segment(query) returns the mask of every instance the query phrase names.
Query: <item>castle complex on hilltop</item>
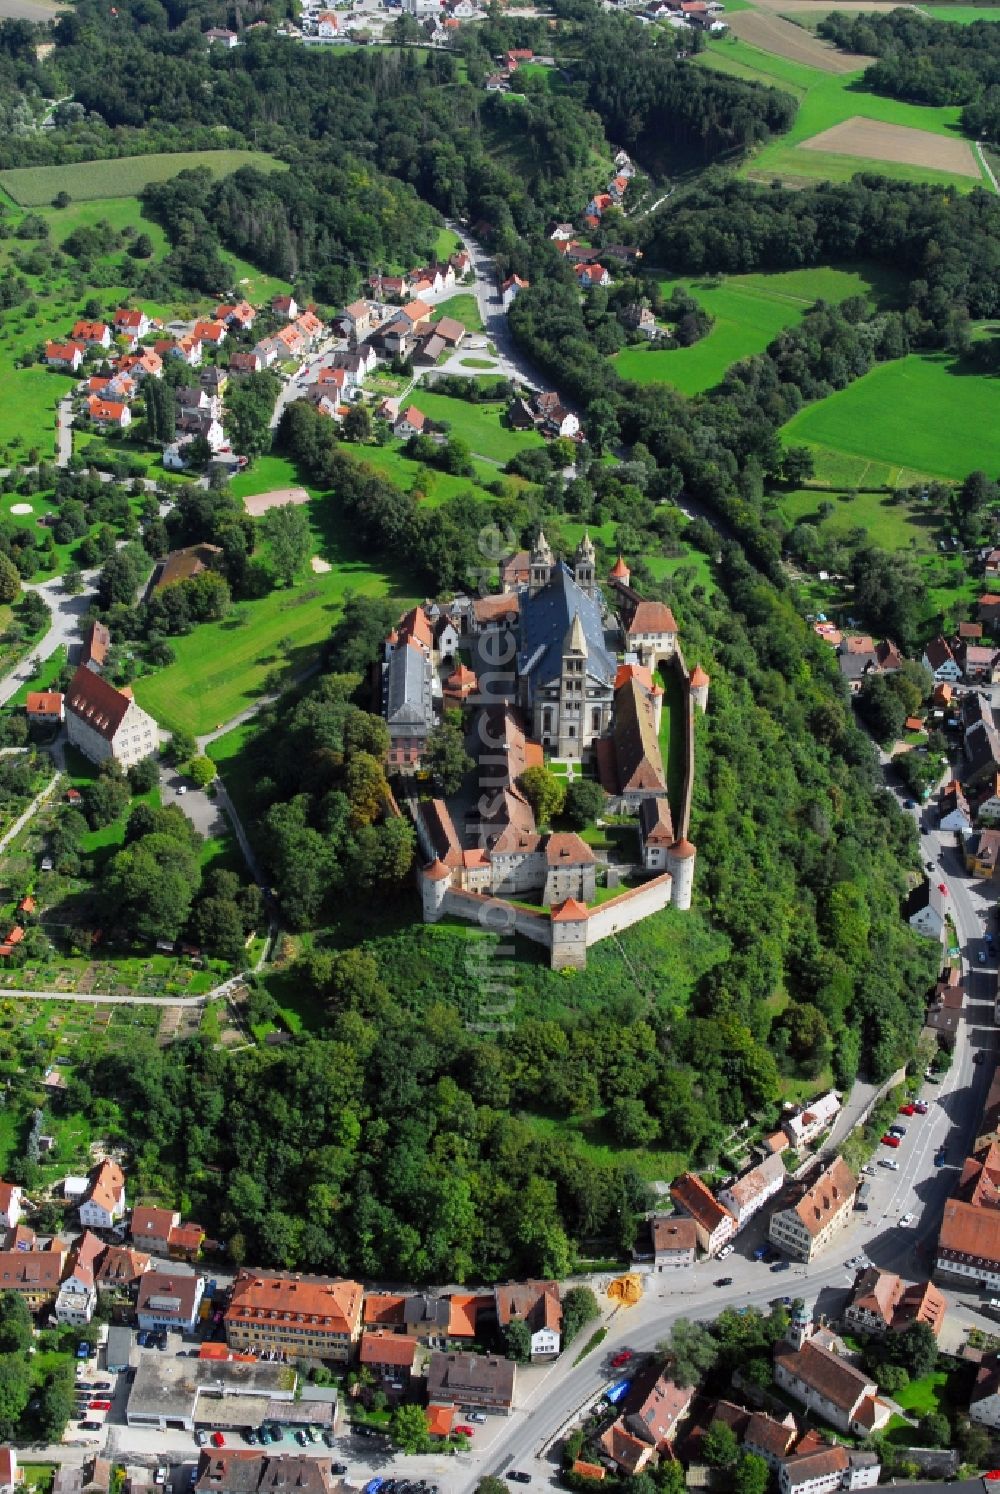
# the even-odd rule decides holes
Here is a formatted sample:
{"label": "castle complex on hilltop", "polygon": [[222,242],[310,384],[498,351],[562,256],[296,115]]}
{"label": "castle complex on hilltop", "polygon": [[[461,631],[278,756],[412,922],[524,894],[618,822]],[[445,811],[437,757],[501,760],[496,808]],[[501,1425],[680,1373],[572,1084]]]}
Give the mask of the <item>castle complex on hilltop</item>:
{"label": "castle complex on hilltop", "polygon": [[[706,709],[709,679],[702,669],[687,673],[671,608],[642,598],[631,586],[629,570],[620,556],[604,591],[596,584],[594,547],[585,534],[570,565],[557,560],[541,532],[531,553],[521,552],[503,565],[500,594],[411,610],[388,637],[382,669],[384,713],[390,728],[390,762],[402,771],[419,768],[421,752],[440,706],[452,702],[471,711],[478,795],[459,823],[443,798],[420,803],[415,812],[418,840],[426,862],[419,875],[424,921],[452,915],[498,928],[501,915],[520,935],[549,947],[552,968],[584,967],[587,947],[670,905],[690,907],[696,851],[687,838],[693,777],[694,708]],[[608,872],[610,890],[623,870],[635,884],[595,905],[599,859],[578,834],[540,831],[520,780],[526,769],[543,764],[546,757],[593,771],[607,792],[609,813],[637,815],[637,856],[633,864]],[[672,805],[659,741],[665,690],[656,680],[659,670],[672,670],[679,688],[670,731],[682,734],[683,768]],[[509,675],[487,687],[457,656],[463,639],[485,672],[485,659],[509,659]],[[514,903],[539,893],[539,911]]]}

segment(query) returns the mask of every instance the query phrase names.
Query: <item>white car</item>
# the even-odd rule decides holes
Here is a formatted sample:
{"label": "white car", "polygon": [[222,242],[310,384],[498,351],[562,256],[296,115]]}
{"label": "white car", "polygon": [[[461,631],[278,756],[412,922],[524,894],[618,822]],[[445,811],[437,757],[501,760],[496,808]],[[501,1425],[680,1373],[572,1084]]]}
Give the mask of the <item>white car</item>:
{"label": "white car", "polygon": [[720,1260],[725,1259],[734,1252],[734,1246],[731,1244],[726,1244],[719,1252],[717,1258]]}
{"label": "white car", "polygon": [[911,1228],[915,1221],[915,1216],[912,1212],[908,1212],[900,1218],[899,1223],[901,1227]]}

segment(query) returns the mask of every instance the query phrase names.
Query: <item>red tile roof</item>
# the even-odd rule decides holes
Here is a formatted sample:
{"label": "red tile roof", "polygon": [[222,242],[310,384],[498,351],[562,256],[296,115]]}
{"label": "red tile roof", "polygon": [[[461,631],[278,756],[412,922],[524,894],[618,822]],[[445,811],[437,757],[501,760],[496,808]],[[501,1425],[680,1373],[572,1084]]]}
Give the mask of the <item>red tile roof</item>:
{"label": "red tile roof", "polygon": [[74,675],[66,695],[66,708],[109,741],[113,739],[132,702],[123,693],[82,664]]}

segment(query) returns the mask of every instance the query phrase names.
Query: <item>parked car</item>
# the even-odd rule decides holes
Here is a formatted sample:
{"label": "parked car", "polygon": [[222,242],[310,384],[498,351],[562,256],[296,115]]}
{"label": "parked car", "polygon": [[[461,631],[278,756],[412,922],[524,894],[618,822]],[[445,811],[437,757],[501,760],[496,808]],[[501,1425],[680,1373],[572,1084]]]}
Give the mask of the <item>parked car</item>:
{"label": "parked car", "polygon": [[298,1429],[295,1433],[295,1437],[300,1446],[305,1447],[308,1441],[305,1431]]}
{"label": "parked car", "polygon": [[154,1483],[157,1485],[165,1485],[169,1474],[169,1468],[165,1465],[161,1465],[156,1468],[154,1476]]}
{"label": "parked car", "polygon": [[898,1114],[908,1116],[913,1116],[916,1112],[916,1106],[911,1102],[899,1106]]}
{"label": "parked car", "polygon": [[509,1470],[506,1475],[508,1479],[519,1483],[526,1484],[531,1482],[531,1476],[523,1471],[519,1471]]}
{"label": "parked car", "polygon": [[907,1127],[897,1123],[893,1125],[889,1128],[889,1134],[895,1135],[901,1138],[905,1137],[907,1133]]}
{"label": "parked car", "polygon": [[245,1439],[248,1445],[253,1446],[258,1445],[258,1438],[256,1432],[251,1428],[245,1432]]}
{"label": "parked car", "polygon": [[331,1462],[331,1473],[339,1476],[346,1475],[348,1471],[347,1465],[340,1462]]}
{"label": "parked car", "polygon": [[329,1448],[333,1448],[335,1444],[335,1438],[333,1433],[329,1429],[322,1432],[322,1439],[325,1445]]}
{"label": "parked car", "polygon": [[471,1438],[474,1434],[474,1428],[470,1425],[462,1423],[455,1426],[454,1430],[457,1434],[466,1436]]}
{"label": "parked car", "polygon": [[83,1342],[77,1344],[76,1355],[77,1358],[83,1360],[89,1358],[91,1353],[90,1344]]}
{"label": "parked car", "polygon": [[632,1351],[626,1349],[621,1351],[612,1357],[610,1363],[612,1368],[619,1368],[629,1363],[633,1356]]}
{"label": "parked car", "polygon": [[101,1391],[111,1391],[113,1388],[112,1382],[107,1380],[102,1380],[94,1382],[94,1389]]}
{"label": "parked car", "polygon": [[973,1063],[977,1065],[983,1063],[985,1055],[981,1050],[977,1050],[973,1056]]}
{"label": "parked car", "polygon": [[929,1109],[927,1102],[920,1100],[922,1101],[915,1101],[914,1108],[917,1114],[922,1116],[927,1114]]}
{"label": "parked car", "polygon": [[909,1228],[913,1225],[916,1216],[911,1212],[907,1212],[900,1218],[899,1223],[901,1227]]}
{"label": "parked car", "polygon": [[940,1168],[946,1164],[946,1151],[943,1147],[934,1155],[934,1166]]}
{"label": "parked car", "polygon": [[715,1279],[714,1285],[718,1288],[722,1288],[730,1286],[733,1284],[733,1278],[730,1276],[726,1276]]}
{"label": "parked car", "polygon": [[103,1412],[105,1413],[111,1409],[111,1402],[108,1400],[93,1400],[88,1405],[88,1411]]}
{"label": "parked car", "polygon": [[886,1133],[881,1137],[881,1144],[893,1148],[898,1148],[900,1145],[900,1138],[894,1134]]}
{"label": "parked car", "polygon": [[876,1167],[872,1164],[865,1164],[861,1169],[864,1174],[869,1175],[876,1175]]}
{"label": "parked car", "polygon": [[899,1163],[894,1159],[886,1159],[884,1158],[879,1160],[879,1165],[893,1171],[899,1170]]}
{"label": "parked car", "polygon": [[790,1262],[786,1259],[781,1259],[771,1265],[770,1270],[771,1268],[772,1273],[777,1273],[790,1269]]}
{"label": "parked car", "polygon": [[718,1259],[721,1260],[725,1259],[734,1252],[734,1247],[731,1243],[725,1245],[718,1253]]}
{"label": "parked car", "polygon": [[202,1430],[197,1430],[195,1433],[195,1438],[196,1444],[200,1447],[206,1446],[208,1442],[208,1434]]}
{"label": "parked car", "polygon": [[472,1412],[469,1416],[469,1420],[474,1423],[483,1424],[487,1423],[487,1418],[485,1414],[481,1412]]}

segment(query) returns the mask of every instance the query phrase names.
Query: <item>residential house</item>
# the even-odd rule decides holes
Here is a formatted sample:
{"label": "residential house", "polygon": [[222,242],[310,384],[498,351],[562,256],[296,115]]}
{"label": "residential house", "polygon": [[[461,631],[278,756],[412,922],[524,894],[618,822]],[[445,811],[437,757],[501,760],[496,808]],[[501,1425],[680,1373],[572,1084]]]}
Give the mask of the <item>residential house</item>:
{"label": "residential house", "polygon": [[982,1362],[977,1372],[975,1383],[970,1400],[969,1413],[970,1420],[980,1425],[993,1429],[1000,1429],[1000,1355],[992,1354]]}
{"label": "residential house", "polygon": [[456,349],[460,347],[466,335],[466,327],[455,318],[444,316],[434,326],[435,334],[449,347]]}
{"label": "residential house", "polygon": [[879,671],[878,661],[873,640],[869,635],[849,635],[844,637],[837,650],[840,672],[852,695],[857,694],[868,675]]}
{"label": "residential house", "polygon": [[533,398],[532,406],[543,433],[555,437],[576,437],[580,431],[580,425],[578,417],[564,406],[559,395],[551,391],[537,393]]}
{"label": "residential house", "polygon": [[762,1457],[772,1470],[777,1468],[781,1460],[787,1456],[798,1439],[798,1429],[794,1417],[789,1413],[780,1421],[764,1412],[758,1411],[751,1415],[743,1439],[744,1451]]}
{"label": "residential house", "polygon": [[863,1272],[856,1282],[852,1299],[844,1311],[844,1323],[852,1331],[883,1336],[891,1327],[894,1314],[903,1295],[904,1287],[900,1278],[894,1274],[871,1267]]}
{"label": "residential house", "polygon": [[697,1224],[692,1217],[677,1215],[654,1215],[649,1221],[649,1230],[653,1268],[656,1273],[667,1272],[693,1265],[695,1261],[698,1242]]}
{"label": "residential house", "polygon": [[1000,1208],[987,1208],[952,1197],[945,1203],[935,1259],[935,1271],[943,1275],[957,1277],[986,1291],[995,1292],[1000,1288]]}
{"label": "residential house", "polygon": [[110,427],[124,430],[131,422],[131,412],[129,406],[119,401],[105,399],[92,393],[87,400],[87,414],[94,424],[102,428]]}
{"label": "residential house", "polygon": [[103,1242],[88,1230],[77,1241],[68,1257],[66,1273],[62,1280],[55,1304],[55,1316],[58,1323],[84,1326],[90,1323],[97,1306],[98,1297],[95,1280],[95,1264],[105,1248]]}
{"label": "residential house", "polygon": [[339,29],[338,17],[334,11],[323,11],[318,14],[316,28],[317,35],[321,38],[328,39],[336,37]]}
{"label": "residential house", "polygon": [[[156,721],[137,705],[129,693],[117,689],[85,665],[81,665],[74,675],[66,694],[66,719],[68,740],[94,762],[99,763],[113,758],[125,769],[151,755],[157,747]],[[108,1228],[99,1221],[81,1216],[81,1223]],[[122,1209],[115,1217],[121,1218]]]}
{"label": "residential house", "polygon": [[15,1249],[0,1251],[0,1292],[12,1292],[22,1298],[33,1314],[49,1308],[54,1304],[59,1291],[64,1259],[63,1253],[58,1250]]}
{"label": "residential house", "polygon": [[451,1402],[484,1410],[509,1413],[513,1403],[516,1367],[512,1360],[492,1355],[436,1351],[431,1354],[426,1374],[427,1396],[429,1402]]}
{"label": "residential house", "polygon": [[1000,822],[1000,771],[992,777],[979,785],[974,804],[974,816],[977,824],[995,824]]}
{"label": "residential house", "polygon": [[[983,719],[966,728],[964,736],[963,746],[966,762],[963,778],[967,789],[976,788],[985,780],[993,781],[1000,772],[1000,737],[992,719],[992,713],[987,705]],[[967,702],[963,702],[963,723],[967,718],[965,708]]]}
{"label": "residential house", "polygon": [[801,1110],[789,1116],[783,1121],[782,1126],[790,1145],[798,1149],[809,1146],[831,1127],[841,1109],[841,1100],[836,1091],[831,1090]]}
{"label": "residential house", "polygon": [[632,330],[637,331],[649,339],[654,339],[662,335],[662,329],[658,326],[655,316],[648,304],[641,302],[632,302],[627,305],[622,313],[622,319],[625,326]]}
{"label": "residential house", "polygon": [[560,1352],[562,1313],[558,1284],[553,1281],[530,1281],[496,1286],[495,1293],[498,1326],[503,1330],[515,1319],[526,1322],[531,1334],[531,1358],[533,1362],[556,1358]]}
{"label": "residential house", "polygon": [[781,1191],[785,1181],[785,1168],[780,1155],[772,1155],[718,1192],[718,1200],[734,1216],[738,1230],[742,1229],[772,1197]]}
{"label": "residential house", "polygon": [[132,1304],[136,1301],[141,1277],[150,1269],[152,1262],[150,1255],[131,1248],[113,1245],[106,1248],[97,1263],[95,1271],[95,1283],[99,1297],[108,1297],[113,1304]]}
{"label": "residential house", "polygon": [[58,343],[50,341],[46,343],[45,352],[45,360],[48,366],[58,368],[66,372],[76,373],[79,369],[84,357],[85,349],[81,342]]}
{"label": "residential house", "polygon": [[939,829],[949,831],[968,831],[973,823],[969,804],[961,785],[957,780],[952,780],[940,790],[938,807]]}
{"label": "residential house", "polygon": [[216,306],[213,315],[214,320],[222,323],[231,329],[250,331],[256,318],[256,311],[245,299],[235,303],[223,303]]}
{"label": "residential house", "polygon": [[114,330],[117,335],[123,336],[135,342],[146,336],[150,329],[150,321],[144,312],[140,309],[131,309],[122,307],[116,310],[112,319]]}
{"label": "residential house", "polygon": [[1000,679],[1000,653],[993,647],[970,642],[961,645],[958,652],[962,665],[965,681],[971,684],[994,684]]}
{"label": "residential house", "polygon": [[393,432],[397,437],[404,439],[423,433],[426,423],[426,416],[414,406],[410,404],[398,417],[393,426]]}
{"label": "residential house", "polygon": [[424,323],[430,320],[431,313],[431,307],[417,296],[401,308],[397,317],[405,320],[414,332]]}
{"label": "residential house", "polygon": [[192,1332],[197,1322],[205,1285],[204,1277],[193,1273],[185,1274],[155,1270],[144,1272],[140,1280],[136,1309],[138,1325],[141,1330],[167,1329],[188,1332]]}
{"label": "residential house", "polygon": [[22,1475],[18,1467],[16,1450],[12,1446],[4,1445],[0,1447],[0,1494],[14,1494]]}
{"label": "residential house", "polygon": [[0,1225],[9,1230],[17,1227],[22,1215],[23,1188],[19,1185],[0,1181]]}
{"label": "residential house", "polygon": [[104,666],[111,643],[111,636],[107,625],[96,619],[88,628],[84,636],[80,661],[94,672],[99,672]]}
{"label": "residential house", "polygon": [[930,1030],[950,1040],[949,1045],[954,1042],[963,1008],[965,991],[960,972],[956,967],[949,967],[937,984],[925,1018],[925,1026]]}
{"label": "residential house", "polygon": [[978,619],[984,626],[992,632],[996,631],[1000,618],[1000,594],[989,593],[979,597],[977,605]]}
{"label": "residential house", "polygon": [[685,1387],[677,1385],[655,1362],[639,1370],[633,1378],[630,1388],[619,1405],[620,1418],[627,1432],[652,1446],[657,1453],[665,1452],[676,1439],[678,1429],[688,1415],[696,1392],[695,1386]]}
{"label": "residential house", "polygon": [[112,335],[111,328],[104,322],[81,320],[76,322],[71,333],[71,341],[89,347],[99,346],[106,349],[110,347],[112,342]]}
{"label": "residential house", "polygon": [[857,1191],[857,1180],[841,1157],[836,1157],[797,1202],[772,1214],[769,1224],[769,1240],[793,1258],[809,1262],[822,1252],[834,1237],[850,1223]]}
{"label": "residential house", "polygon": [[510,276],[502,283],[501,290],[502,305],[505,312],[510,308],[520,291],[529,288],[530,283],[515,274]]}
{"label": "residential house", "polygon": [[172,1229],[180,1223],[180,1215],[177,1211],[146,1205],[136,1205],[133,1209],[130,1224],[130,1233],[134,1246],[141,1246],[154,1254],[163,1256],[167,1255],[169,1248],[169,1237]]}
{"label": "residential house", "polygon": [[26,704],[26,712],[29,723],[44,726],[60,725],[64,717],[64,695],[59,691],[37,691],[28,693]]}
{"label": "residential house", "polygon": [[365,1330],[361,1335],[359,1357],[360,1366],[369,1370],[380,1379],[404,1390],[410,1383],[417,1346],[416,1339],[390,1332]]}
{"label": "residential house", "polygon": [[668,853],[676,838],[671,816],[668,798],[664,795],[641,797],[638,806],[639,830],[642,864],[646,870],[661,872],[667,870],[669,865]]}
{"label": "residential house", "polygon": [[774,1365],[775,1383],[820,1418],[844,1433],[866,1437],[887,1425],[892,1413],[890,1405],[879,1398],[877,1385],[870,1377],[836,1354],[808,1338],[797,1349],[783,1343],[776,1351]]}
{"label": "residential house", "polygon": [[151,348],[145,348],[124,356],[119,360],[118,368],[123,372],[130,374],[138,383],[148,376],[158,378],[162,376],[163,363],[160,355]]}
{"label": "residential house", "polygon": [[252,373],[261,371],[264,366],[264,362],[261,352],[255,349],[251,351],[239,351],[232,354],[229,361],[230,370],[234,373]]}
{"label": "residential house", "polygon": [[796,1453],[780,1463],[778,1470],[779,1494],[827,1494],[836,1489],[855,1490],[876,1487],[882,1466],[874,1453],[852,1450],[838,1444],[831,1447],[820,1446]]}
{"label": "residential house", "polygon": [[604,287],[610,284],[611,277],[606,268],[595,262],[576,265],[575,272],[577,282],[581,289],[588,290],[595,287]]}
{"label": "residential house", "polygon": [[226,28],[213,27],[205,31],[204,36],[210,46],[217,45],[224,50],[230,50],[238,46],[238,34]]}
{"label": "residential house", "polygon": [[[86,1229],[108,1230],[124,1217],[126,1206],[125,1177],[119,1165],[107,1157],[97,1167],[91,1176],[88,1188],[79,1208],[80,1225]],[[90,757],[81,739],[75,742],[72,729],[73,712],[78,709],[77,683],[81,674],[85,674],[90,682],[109,690],[104,681],[81,666],[73,680],[67,697],[70,713],[67,719],[71,726],[69,739]]]}
{"label": "residential house", "polygon": [[441,1404],[432,1403],[427,1406],[426,1413],[428,1435],[433,1438],[447,1438],[451,1435],[456,1415],[456,1409],[453,1403]]}
{"label": "residential house", "polygon": [[935,682],[955,683],[962,678],[962,669],[946,639],[942,635],[938,635],[927,644],[922,659],[923,666],[931,672]]}
{"label": "residential house", "polygon": [[942,1293],[931,1282],[918,1282],[906,1287],[893,1318],[891,1329],[895,1332],[904,1332],[910,1327],[920,1323],[930,1327],[935,1336],[939,1337],[947,1309],[947,1303]]}
{"label": "residential house", "polygon": [[288,295],[276,295],[271,302],[271,310],[277,316],[293,322],[299,312],[299,308],[293,297]]}
{"label": "residential house", "polygon": [[222,554],[221,547],[206,543],[201,543],[170,552],[159,565],[158,571],[153,588],[154,592],[159,592],[170,586],[193,578],[208,570],[215,568],[217,558]]}
{"label": "residential house", "polygon": [[911,927],[926,937],[941,941],[944,936],[948,911],[948,897],[946,885],[925,881],[912,892],[905,905],[904,912]]}
{"label": "residential house", "polygon": [[990,878],[996,875],[1000,861],[1000,829],[982,829],[965,835],[963,839],[963,856],[966,871],[973,876],[983,878]]}
{"label": "residential house", "polygon": [[598,1438],[598,1443],[609,1462],[628,1477],[638,1475],[654,1458],[654,1449],[648,1441],[639,1438],[627,1431],[620,1417]]}
{"label": "residential house", "polygon": [[348,1362],[361,1332],[363,1288],[356,1282],[323,1277],[243,1270],[237,1276],[225,1315],[226,1341],[232,1349],[276,1352]]}
{"label": "residential house", "polygon": [[676,1207],[694,1220],[699,1246],[709,1256],[715,1255],[736,1234],[736,1220],[729,1210],[715,1198],[705,1183],[695,1174],[687,1172],[675,1179],[670,1188],[670,1193]]}

